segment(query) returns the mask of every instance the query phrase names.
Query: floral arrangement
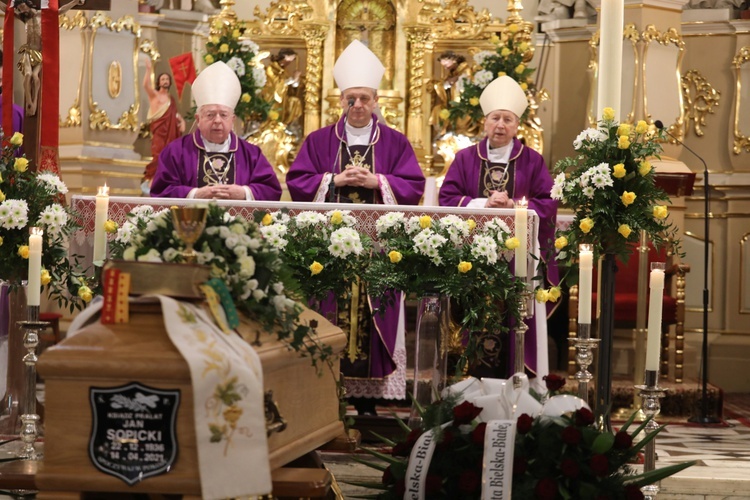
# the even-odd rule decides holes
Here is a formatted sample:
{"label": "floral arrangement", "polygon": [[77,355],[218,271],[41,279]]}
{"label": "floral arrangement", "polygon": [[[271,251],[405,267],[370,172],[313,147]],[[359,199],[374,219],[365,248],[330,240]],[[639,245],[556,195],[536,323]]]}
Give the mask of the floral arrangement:
{"label": "floral arrangement", "polygon": [[68,257],[67,237],[79,227],[76,219],[68,208],[63,205],[67,187],[58,176],[50,172],[34,172],[29,169],[29,160],[19,153],[23,142],[23,134],[16,132],[9,138],[0,137],[3,145],[0,151],[0,247],[3,257],[0,261],[0,280],[8,282],[13,288],[28,278],[29,240],[29,229],[36,226],[43,229],[41,284],[48,289],[50,297],[61,305],[68,304],[71,311],[80,304],[79,299],[87,302],[91,300],[93,295],[75,261],[71,263]]}
{"label": "floral arrangement", "polygon": [[663,204],[669,201],[668,195],[655,185],[654,170],[649,160],[654,157],[658,158],[662,149],[659,141],[664,134],[642,120],[633,125],[615,122],[613,108],[605,108],[598,128],[589,128],[580,133],[573,143],[578,155],[558,161],[555,167],[556,175],[551,193],[553,199],[560,200],[563,206],[573,209],[575,217],[569,229],[559,232],[554,246],[559,250],[558,259],[573,265],[579,243],[591,243],[596,258],[605,253],[614,253],[625,262],[628,258],[641,230],[645,231],[658,247],[670,241],[675,246],[675,230],[667,219],[669,209]]}
{"label": "floral arrangement", "polygon": [[[588,408],[581,407],[576,410],[553,416],[542,415],[535,418],[525,413],[517,417],[512,469],[512,498],[549,500],[575,498],[643,499],[641,487],[658,481],[690,466],[692,462],[682,463],[636,475],[629,465],[638,462],[640,451],[662,431],[661,427],[637,441],[649,419],[630,432],[635,414],[615,433],[598,430],[594,425],[594,416]],[[461,394],[452,394],[423,410],[423,427],[411,431],[403,424],[405,439],[387,442],[391,453],[365,450],[385,461],[387,465],[364,462],[383,471],[382,482],[362,484],[378,491],[377,499],[399,499],[404,497],[406,471],[412,450],[423,432],[434,432],[437,444],[426,474],[426,497],[433,499],[481,499],[483,457],[487,424],[478,418],[484,409],[462,400]]]}
{"label": "floral arrangement", "polygon": [[[431,292],[450,296],[462,313],[461,326],[471,332],[502,332],[507,330],[506,315],[518,318],[520,295],[523,285],[512,276],[506,263],[511,257],[509,250],[517,246],[517,239],[511,236],[509,227],[501,219],[492,219],[479,228],[474,220],[465,220],[454,215],[448,215],[436,220],[427,215],[407,218],[402,212],[392,212],[380,217],[376,222],[377,240],[382,251],[374,254],[365,275],[371,295],[382,296],[390,288],[421,296]],[[475,336],[470,336],[469,343],[457,369],[461,370],[468,359],[473,357],[477,349]]]}
{"label": "floral arrangement", "polygon": [[[211,267],[211,277],[219,278],[225,283],[239,311],[256,320],[266,329],[292,348],[312,357],[314,364],[321,360],[329,360],[332,355],[330,347],[318,344],[311,335],[309,326],[302,324],[299,317],[301,309],[295,300],[299,292],[291,271],[284,263],[278,251],[261,233],[260,226],[239,216],[234,216],[216,204],[209,204],[205,229],[194,245],[197,263]],[[166,209],[155,212],[151,206],[136,207],[118,230],[115,239],[109,244],[113,258],[150,262],[166,262],[179,263],[183,261],[182,252],[184,245],[176,235],[170,210]]]}
{"label": "floral arrangement", "polygon": [[212,30],[206,45],[206,52],[203,57],[206,64],[211,64],[217,61],[224,61],[237,75],[241,84],[241,97],[235,109],[235,115],[245,123],[252,121],[262,122],[266,120],[270,109],[270,103],[260,98],[260,93],[266,82],[265,68],[261,61],[263,56],[258,45],[243,36],[247,28],[244,23],[228,24],[217,19],[212,26]]}
{"label": "floral arrangement", "polygon": [[349,211],[334,210],[324,213],[304,211],[291,218],[285,211],[265,214],[261,221],[261,233],[268,242],[279,251],[298,279],[303,295],[308,299],[322,300],[331,292],[344,292],[350,289],[350,285],[363,273],[369,259],[371,242],[368,237],[359,234],[354,228],[356,221]]}
{"label": "floral arrangement", "polygon": [[517,24],[512,23],[499,36],[493,35],[490,42],[495,46],[494,50],[483,50],[474,55],[475,69],[471,82],[465,79],[461,96],[458,102],[451,102],[450,107],[441,111],[440,117],[444,120],[449,119],[452,123],[467,116],[474,122],[482,122],[484,115],[479,104],[479,98],[485,87],[495,79],[501,76],[507,75],[516,80],[527,93],[534,93],[534,82],[531,77],[535,70],[527,65],[532,60],[534,52],[529,33]]}

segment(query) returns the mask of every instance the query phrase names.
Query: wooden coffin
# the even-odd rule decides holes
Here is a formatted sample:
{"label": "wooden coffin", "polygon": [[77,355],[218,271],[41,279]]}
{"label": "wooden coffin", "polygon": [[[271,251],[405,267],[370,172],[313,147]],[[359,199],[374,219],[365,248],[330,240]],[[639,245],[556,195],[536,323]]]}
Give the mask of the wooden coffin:
{"label": "wooden coffin", "polygon": [[[44,457],[36,479],[37,486],[42,492],[40,498],[68,497],[65,492],[117,492],[178,494],[200,496],[201,491],[194,430],[193,399],[188,365],[171,342],[165,329],[160,304],[131,306],[130,322],[125,324],[92,324],[44,353],[38,363],[38,370],[46,382],[44,437]],[[175,425],[177,452],[176,459],[168,472],[146,478],[130,486],[121,479],[96,469],[89,455],[89,444],[92,432],[92,404],[90,400],[90,388],[116,388],[133,382],[164,391],[179,390],[181,394]],[[336,382],[327,367],[318,373],[309,360],[291,351],[265,332],[260,337],[261,345],[256,348],[262,361],[265,391],[270,391],[287,426],[280,432],[275,432],[269,437],[270,463],[273,470],[319,447],[343,433],[343,426],[339,420]],[[302,314],[306,320],[317,319],[319,340],[340,353],[345,344],[345,337],[341,330],[313,311],[307,310]],[[338,374],[338,360],[334,370]]]}

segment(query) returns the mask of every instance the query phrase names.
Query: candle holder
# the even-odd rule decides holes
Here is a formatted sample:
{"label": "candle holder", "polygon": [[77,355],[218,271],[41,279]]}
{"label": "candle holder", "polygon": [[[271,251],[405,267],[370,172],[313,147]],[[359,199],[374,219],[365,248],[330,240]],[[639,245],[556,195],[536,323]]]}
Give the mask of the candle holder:
{"label": "candle holder", "polygon": [[186,263],[191,264],[195,262],[196,258],[196,253],[192,247],[201,235],[205,227],[208,210],[206,207],[172,207],[171,211],[175,230],[179,238],[182,240],[186,247],[182,252],[182,256]]}
{"label": "candle holder", "polygon": [[[651,417],[644,430],[647,434],[653,432],[659,427],[655,420],[660,411],[661,404],[660,400],[666,396],[666,388],[658,387],[658,371],[654,370],[645,370],[645,381],[644,385],[636,385],[642,400],[641,409],[646,417]],[[644,472],[648,472],[655,469],[656,454],[655,439],[653,439],[646,444],[644,452]],[[640,488],[646,500],[654,500],[659,492],[660,488],[656,483]]]}
{"label": "candle holder", "polygon": [[27,306],[27,321],[17,322],[25,331],[23,344],[27,351],[22,360],[26,368],[26,380],[27,384],[25,398],[20,402],[22,413],[20,417],[22,423],[20,435],[23,444],[18,454],[19,458],[33,460],[40,458],[35,449],[34,444],[39,434],[37,423],[41,420],[37,413],[36,398],[36,366],[38,359],[36,349],[39,343],[39,332],[49,326],[48,322],[39,320],[39,306]]}
{"label": "candle holder", "polygon": [[591,324],[578,324],[578,333],[577,337],[570,337],[568,341],[576,347],[576,361],[579,366],[579,371],[575,374],[575,378],[578,383],[578,396],[588,403],[588,384],[593,378],[592,373],[588,371],[588,367],[593,363],[593,351],[598,345],[600,339],[590,337]]}
{"label": "candle holder", "polygon": [[521,294],[521,303],[519,307],[519,314],[521,318],[515,328],[515,343],[514,372],[513,383],[515,388],[520,388],[521,380],[514,375],[520,373],[525,373],[525,335],[529,328],[526,324],[525,320],[529,318],[533,317],[533,310],[529,305],[532,294],[528,287],[528,284],[524,282],[524,288]]}

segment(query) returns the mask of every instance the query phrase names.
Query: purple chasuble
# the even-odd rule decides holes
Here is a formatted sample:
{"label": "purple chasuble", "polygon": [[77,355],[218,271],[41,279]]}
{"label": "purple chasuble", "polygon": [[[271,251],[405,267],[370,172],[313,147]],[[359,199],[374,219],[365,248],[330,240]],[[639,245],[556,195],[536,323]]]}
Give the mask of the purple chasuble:
{"label": "purple chasuble", "polygon": [[[555,258],[547,258],[547,254],[554,256],[554,239],[557,209],[557,202],[550,197],[553,180],[541,154],[523,145],[517,138],[513,138],[513,145],[508,162],[514,164],[512,183],[508,190],[514,200],[519,200],[525,196],[531,209],[539,215],[539,245],[542,253],[541,257],[547,264],[547,280],[549,284],[559,285],[559,275]],[[483,162],[489,162],[487,155],[487,137],[476,144],[459,151],[456,156],[447,173],[439,193],[439,205],[444,206],[466,206],[473,198],[485,198],[480,179]],[[526,335],[525,350],[526,367],[535,374],[537,370],[536,361],[537,342],[535,322],[533,318],[528,322],[529,330]],[[514,270],[514,264],[511,260],[510,267]],[[511,352],[514,345],[510,342]]]}
{"label": "purple chasuble", "polygon": [[[151,197],[185,198],[192,189],[205,185],[204,181],[199,182],[199,173],[203,176],[203,155],[206,151],[200,133],[197,129],[193,134],[184,136],[169,143],[159,155],[158,166],[151,188]],[[258,147],[240,139],[231,132],[229,152],[224,154],[225,157],[232,157],[234,165],[234,184],[249,187],[255,200],[279,201],[281,194],[281,187],[272,167]]]}

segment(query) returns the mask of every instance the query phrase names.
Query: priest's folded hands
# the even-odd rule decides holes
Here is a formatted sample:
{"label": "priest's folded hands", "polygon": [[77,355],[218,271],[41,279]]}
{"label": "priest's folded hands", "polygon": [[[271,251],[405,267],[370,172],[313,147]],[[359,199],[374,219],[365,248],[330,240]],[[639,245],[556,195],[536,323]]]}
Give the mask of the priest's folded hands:
{"label": "priest's folded hands", "polygon": [[369,189],[377,189],[379,186],[379,182],[377,176],[367,169],[363,167],[349,166],[345,170],[334,176],[334,183],[336,187],[347,186],[363,187]]}

